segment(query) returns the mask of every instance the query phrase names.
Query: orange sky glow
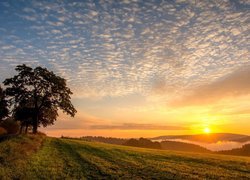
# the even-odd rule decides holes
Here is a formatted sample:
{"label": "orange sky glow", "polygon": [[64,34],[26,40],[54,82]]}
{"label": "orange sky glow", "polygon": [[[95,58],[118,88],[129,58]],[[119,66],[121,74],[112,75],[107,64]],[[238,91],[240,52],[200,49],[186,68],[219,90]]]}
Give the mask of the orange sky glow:
{"label": "orange sky glow", "polygon": [[86,136],[139,137],[151,137],[163,135],[211,133],[223,132],[228,133],[250,134],[250,88],[249,3],[243,0],[237,1],[226,0],[222,1],[201,1],[197,0],[155,1],[128,0],[120,1],[94,1],[90,0],[77,2],[71,1],[36,1],[0,2],[0,82],[15,75],[14,69],[16,65],[24,63],[32,67],[40,66],[45,67],[67,80],[67,85],[73,91],[72,102],[78,112],[74,119],[61,113],[53,126],[39,129],[51,136]]}

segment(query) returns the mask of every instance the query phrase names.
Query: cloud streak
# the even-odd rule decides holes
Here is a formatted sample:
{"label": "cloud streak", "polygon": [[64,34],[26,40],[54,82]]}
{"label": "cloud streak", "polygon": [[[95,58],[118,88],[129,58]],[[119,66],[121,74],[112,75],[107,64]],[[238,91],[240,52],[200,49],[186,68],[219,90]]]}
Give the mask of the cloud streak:
{"label": "cloud streak", "polygon": [[188,95],[183,97],[179,100],[176,101],[172,103],[172,105],[179,106],[206,105],[207,104],[215,103],[221,100],[228,98],[235,98],[241,96],[245,96],[250,94],[250,66],[246,66],[239,69],[229,74],[218,79],[211,83],[200,86],[194,89],[192,93]]}
{"label": "cloud streak", "polygon": [[146,124],[128,123],[122,123],[124,124],[116,125],[94,125],[90,126],[90,129],[97,130],[188,130],[188,128],[179,126],[168,126],[153,124]]}

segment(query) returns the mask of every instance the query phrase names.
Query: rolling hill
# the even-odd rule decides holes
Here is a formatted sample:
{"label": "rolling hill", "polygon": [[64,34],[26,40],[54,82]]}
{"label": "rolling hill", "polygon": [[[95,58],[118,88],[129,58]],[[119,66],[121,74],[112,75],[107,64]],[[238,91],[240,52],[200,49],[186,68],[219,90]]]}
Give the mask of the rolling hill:
{"label": "rolling hill", "polygon": [[153,179],[243,179],[250,179],[250,157],[245,157],[228,156],[222,155],[191,153],[153,149],[147,149],[93,142],[89,142],[81,140],[62,139],[29,135],[30,136],[20,136],[4,141],[0,143],[0,179]]}
{"label": "rolling hill", "polygon": [[178,139],[192,141],[208,143],[215,143],[219,141],[228,141],[241,142],[245,142],[250,141],[250,136],[246,135],[237,134],[227,133],[213,133],[209,134],[205,134],[189,135],[176,135],[160,136],[152,138],[149,139],[154,140],[169,140]]}
{"label": "rolling hill", "polygon": [[159,144],[161,144],[162,149],[167,150],[180,151],[191,152],[206,153],[210,153],[211,151],[198,145],[188,143],[173,141],[163,141]]}
{"label": "rolling hill", "polygon": [[138,138],[140,139],[130,139],[124,142],[122,145],[137,147],[147,148],[156,149],[167,150],[180,151],[191,152],[206,153],[210,153],[211,151],[198,145],[193,144],[189,143],[180,142],[174,141],[168,141],[154,142],[148,139],[142,138]]}

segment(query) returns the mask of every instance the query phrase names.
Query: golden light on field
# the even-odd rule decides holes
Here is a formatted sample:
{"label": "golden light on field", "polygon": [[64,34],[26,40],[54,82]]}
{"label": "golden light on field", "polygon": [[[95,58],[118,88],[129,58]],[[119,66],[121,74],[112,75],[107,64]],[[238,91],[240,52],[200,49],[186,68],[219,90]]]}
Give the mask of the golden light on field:
{"label": "golden light on field", "polygon": [[209,127],[205,127],[207,128],[204,128],[203,132],[204,130],[204,133],[208,134],[212,132],[211,131]]}

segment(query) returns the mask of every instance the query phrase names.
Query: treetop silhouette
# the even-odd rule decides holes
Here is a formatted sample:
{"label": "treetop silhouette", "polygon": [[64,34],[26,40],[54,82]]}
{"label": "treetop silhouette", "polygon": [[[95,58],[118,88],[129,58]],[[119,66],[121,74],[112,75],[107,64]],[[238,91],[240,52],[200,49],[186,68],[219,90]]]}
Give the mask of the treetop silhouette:
{"label": "treetop silhouette", "polygon": [[[73,117],[77,111],[72,104],[70,95],[73,94],[66,84],[66,80],[54,74],[53,72],[41,67],[32,68],[23,64],[24,65],[19,65],[14,69],[19,73],[11,78],[7,79],[3,82],[6,87],[6,94],[13,109],[13,111],[16,116],[21,123],[25,121],[32,124],[33,129],[33,133],[37,133],[38,126],[42,125],[45,127],[54,123],[58,115],[58,109],[60,109],[65,113]],[[25,112],[29,112],[30,118],[24,116]]]}

